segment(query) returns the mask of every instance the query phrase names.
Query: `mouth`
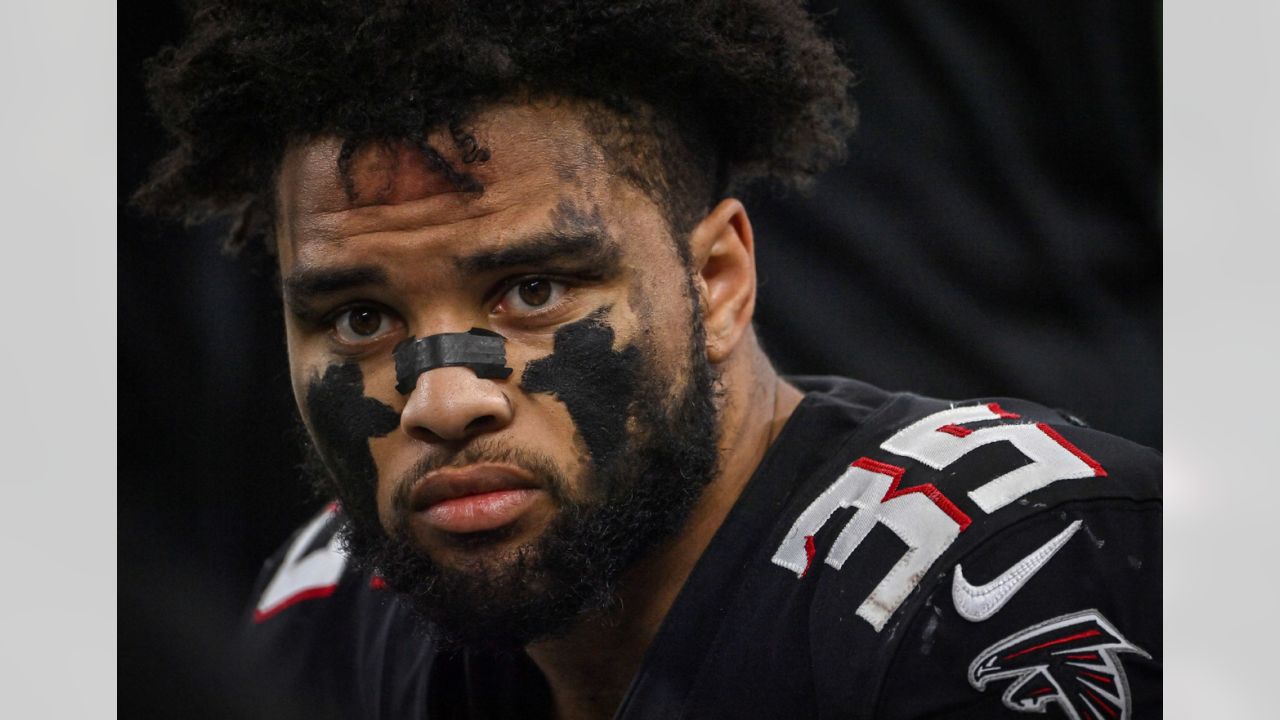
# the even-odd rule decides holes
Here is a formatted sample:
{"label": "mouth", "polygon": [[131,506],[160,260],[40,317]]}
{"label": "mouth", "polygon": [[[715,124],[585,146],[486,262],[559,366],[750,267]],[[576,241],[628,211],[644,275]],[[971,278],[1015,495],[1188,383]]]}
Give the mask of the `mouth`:
{"label": "mouth", "polygon": [[445,468],[428,473],[415,484],[409,497],[413,523],[445,534],[469,534],[494,530],[515,523],[546,493],[529,473],[518,467],[506,464],[482,463],[459,468]]}

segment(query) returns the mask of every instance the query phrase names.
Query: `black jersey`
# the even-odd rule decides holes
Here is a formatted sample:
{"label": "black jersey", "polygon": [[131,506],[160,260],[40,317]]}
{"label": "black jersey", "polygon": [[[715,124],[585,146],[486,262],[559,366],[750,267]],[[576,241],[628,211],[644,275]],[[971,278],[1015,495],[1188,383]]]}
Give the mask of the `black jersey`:
{"label": "black jersey", "polygon": [[[830,378],[796,378],[806,396],[766,455],[679,593],[618,710],[618,718],[821,718],[1018,717],[1023,713],[1079,719],[1159,717],[1162,650],[1160,458],[1156,452],[1090,429],[1059,412],[1020,400],[944,401],[882,391],[853,381]],[[344,519],[331,506],[294,537],[264,568],[245,635],[252,668],[285,702],[313,717],[536,717],[549,706],[545,681],[524,654],[438,653],[405,608],[373,577],[350,571],[333,538]]]}

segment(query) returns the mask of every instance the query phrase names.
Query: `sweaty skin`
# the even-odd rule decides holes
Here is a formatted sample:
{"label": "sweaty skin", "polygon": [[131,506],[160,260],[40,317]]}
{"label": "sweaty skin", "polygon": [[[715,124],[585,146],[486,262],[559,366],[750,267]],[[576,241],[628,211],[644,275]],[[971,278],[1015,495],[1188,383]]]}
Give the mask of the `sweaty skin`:
{"label": "sweaty skin", "polygon": [[564,403],[585,444],[595,468],[605,468],[625,443],[630,406],[634,397],[641,354],[633,344],[618,351],[613,350],[614,330],[604,321],[611,307],[598,309],[582,320],[561,327],[554,333],[554,350],[551,355],[528,363],[520,384],[529,393],[550,393]]}

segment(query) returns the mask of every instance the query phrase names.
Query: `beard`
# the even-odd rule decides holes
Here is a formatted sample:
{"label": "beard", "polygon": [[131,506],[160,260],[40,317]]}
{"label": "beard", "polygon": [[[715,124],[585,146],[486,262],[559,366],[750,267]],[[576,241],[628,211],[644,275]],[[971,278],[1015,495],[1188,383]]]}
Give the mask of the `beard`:
{"label": "beard", "polygon": [[[346,548],[354,564],[378,573],[426,623],[426,630],[441,646],[489,649],[512,649],[561,634],[586,612],[610,612],[617,604],[616,588],[625,570],[681,531],[707,484],[716,476],[719,423],[715,374],[706,357],[703,326],[694,307],[686,383],[673,399],[667,395],[673,381],[660,373],[652,352],[639,354],[634,391],[628,403],[626,440],[599,465],[588,461],[574,484],[548,459],[538,453],[505,447],[479,437],[462,451],[448,457],[432,457],[411,472],[414,479],[435,468],[487,461],[513,463],[531,472],[556,506],[555,516],[537,538],[501,554],[477,552],[473,559],[449,564],[436,562],[412,540],[405,496],[410,483],[400,483],[393,506],[397,508],[393,530],[386,533],[373,508],[373,487],[368,478],[339,474],[352,463],[322,461],[320,454],[311,449],[309,466],[313,481],[326,496],[338,495],[347,509]],[[459,547],[480,547],[507,539],[511,526],[456,538]],[[583,490],[576,496],[568,491],[572,486]]]}

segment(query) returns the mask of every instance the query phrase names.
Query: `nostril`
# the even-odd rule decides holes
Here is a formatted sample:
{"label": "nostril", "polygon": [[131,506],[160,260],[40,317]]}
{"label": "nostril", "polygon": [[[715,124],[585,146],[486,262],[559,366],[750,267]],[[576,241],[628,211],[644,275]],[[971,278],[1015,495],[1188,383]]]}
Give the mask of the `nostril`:
{"label": "nostril", "polygon": [[468,433],[474,433],[484,431],[496,423],[496,419],[494,415],[486,415],[475,418],[466,425],[465,430]]}
{"label": "nostril", "polygon": [[419,425],[413,425],[405,428],[408,435],[416,440],[433,444],[446,442],[444,438],[430,429]]}

